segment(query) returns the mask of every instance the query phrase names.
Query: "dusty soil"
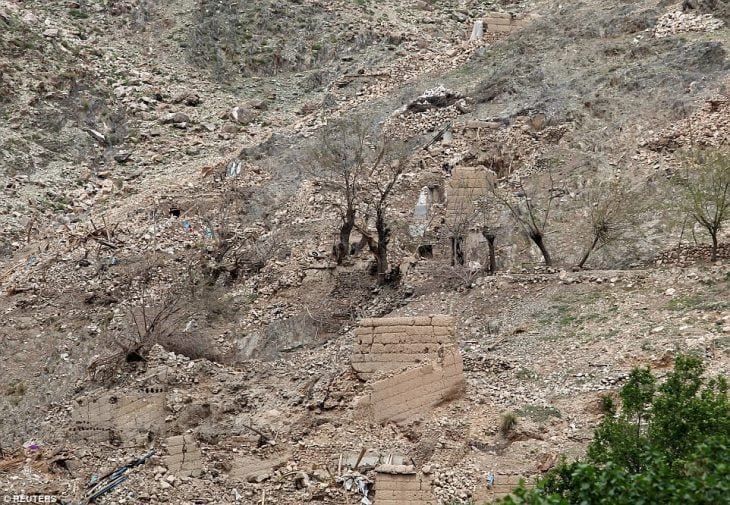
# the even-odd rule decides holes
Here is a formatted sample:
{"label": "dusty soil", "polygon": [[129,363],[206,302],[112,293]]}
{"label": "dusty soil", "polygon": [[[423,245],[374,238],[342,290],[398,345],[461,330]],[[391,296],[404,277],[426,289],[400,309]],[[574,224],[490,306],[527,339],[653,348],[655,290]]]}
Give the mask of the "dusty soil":
{"label": "dusty soil", "polygon": [[[601,416],[601,395],[615,393],[633,366],[648,366],[662,374],[679,352],[704,356],[710,373],[728,374],[730,363],[730,237],[723,233],[719,261],[710,264],[706,236],[671,209],[670,175],[678,169],[681,149],[693,145],[727,146],[730,121],[727,92],[727,35],[722,12],[681,13],[681,7],[660,2],[587,2],[569,7],[546,2],[407,1],[230,2],[130,0],[67,2],[0,0],[0,410],[0,495],[50,493],[77,504],[88,482],[153,448],[158,452],[99,503],[359,503],[361,496],[344,490],[339,479],[361,450],[395,456],[429,474],[437,503],[479,503],[496,497],[485,485],[489,470],[504,482],[541,475],[561,454],[579,458]],[[464,365],[467,392],[406,423],[374,424],[363,418],[357,405],[367,387],[350,369],[354,328],[362,317],[453,314]],[[338,118],[366,121],[415,145],[386,209],[391,224],[390,265],[400,267],[399,283],[377,287],[366,250],[338,267],[330,256],[339,218],[311,153],[324,126]],[[464,267],[452,267],[446,202],[436,198],[447,186],[451,169],[486,166],[499,176],[496,184],[515,199],[521,179],[544,185],[547,173],[560,187],[546,237],[556,265],[540,267],[541,256],[504,208],[477,213],[496,233],[498,273],[484,272],[485,246],[481,242]],[[583,196],[596,182],[613,178],[629,181],[644,204],[632,232],[593,255],[584,270],[573,269],[588,239]],[[151,414],[112,436],[78,432],[78,416],[96,401],[120,407],[140,398]],[[474,22],[491,10],[533,14],[524,29],[468,41]],[[464,99],[415,113],[405,106],[441,84]],[[200,450],[187,470],[174,466],[174,436],[185,434]],[[410,232],[419,222],[413,208],[425,186],[433,196],[423,236]],[[160,316],[156,338],[133,350],[148,322]],[[512,430],[499,429],[509,414],[517,419]],[[357,469],[375,480],[372,464]]]}

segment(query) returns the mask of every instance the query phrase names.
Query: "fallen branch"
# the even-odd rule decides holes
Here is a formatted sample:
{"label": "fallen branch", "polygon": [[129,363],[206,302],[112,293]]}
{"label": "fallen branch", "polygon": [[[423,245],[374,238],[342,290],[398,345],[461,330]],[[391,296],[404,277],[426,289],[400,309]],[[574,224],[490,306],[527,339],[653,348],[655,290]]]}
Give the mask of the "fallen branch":
{"label": "fallen branch", "polygon": [[271,439],[272,438],[261,431],[257,429],[252,426],[242,423],[243,426],[256,434],[260,436],[259,442],[259,446],[262,446],[268,443]]}

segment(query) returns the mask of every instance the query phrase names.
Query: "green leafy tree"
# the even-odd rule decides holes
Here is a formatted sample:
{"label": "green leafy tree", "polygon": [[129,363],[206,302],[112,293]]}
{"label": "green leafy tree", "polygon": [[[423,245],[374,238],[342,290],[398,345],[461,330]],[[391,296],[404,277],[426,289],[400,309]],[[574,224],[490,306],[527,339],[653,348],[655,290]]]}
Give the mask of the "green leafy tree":
{"label": "green leafy tree", "polygon": [[508,505],[696,505],[730,504],[730,406],[726,381],[723,377],[704,379],[702,362],[698,357],[678,356],[673,370],[659,387],[648,369],[634,369],[620,393],[622,408],[620,413],[609,410],[589,447],[586,461],[569,463],[563,461],[531,490],[521,486],[502,502]]}
{"label": "green leafy tree", "polygon": [[637,368],[631,372],[627,382],[620,392],[623,408],[621,416],[607,416],[596,431],[594,438],[588,449],[588,458],[597,463],[606,463],[611,462],[618,463],[634,471],[640,471],[644,464],[642,457],[647,448],[647,442],[644,435],[647,423],[651,416],[650,406],[655,392],[655,380],[648,368],[644,369]]}
{"label": "green leafy tree", "polygon": [[698,445],[710,436],[730,436],[730,403],[728,399],[728,386],[725,377],[719,377],[708,380],[702,379],[703,367],[700,358],[688,356],[679,356],[676,361],[674,371],[659,388],[659,393],[653,402],[652,409],[654,418],[649,428],[647,437],[655,448],[664,452],[671,462],[682,459]]}

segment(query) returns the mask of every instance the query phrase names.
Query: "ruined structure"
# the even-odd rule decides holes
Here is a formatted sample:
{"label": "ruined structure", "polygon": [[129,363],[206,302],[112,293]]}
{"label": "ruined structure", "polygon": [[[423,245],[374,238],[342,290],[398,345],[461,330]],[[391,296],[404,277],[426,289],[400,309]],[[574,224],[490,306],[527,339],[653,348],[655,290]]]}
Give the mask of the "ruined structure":
{"label": "ruined structure", "polygon": [[465,387],[462,358],[455,345],[442,348],[437,358],[428,363],[413,367],[382,380],[371,383],[362,404],[367,410],[367,416],[376,423],[393,422],[404,422],[426,414],[436,406],[462,396]]}
{"label": "ruined structure", "polygon": [[442,315],[429,316],[362,319],[355,331],[355,340],[352,358],[352,365],[359,378],[366,380],[377,372],[399,369],[410,364],[418,364],[438,357],[439,346],[455,343],[455,323],[453,317]]}
{"label": "ruined structure", "polygon": [[489,12],[483,17],[483,22],[486,27],[486,33],[509,33],[524,27],[532,21],[531,16],[521,13],[517,14],[500,12]]}
{"label": "ruined structure", "polygon": [[486,241],[479,229],[480,223],[475,221],[475,216],[479,209],[479,205],[494,187],[496,176],[484,166],[468,167],[456,166],[447,182],[446,193],[447,202],[446,211],[446,222],[449,233],[452,263],[464,264],[470,258],[474,256],[473,251]]}
{"label": "ruined structure", "polygon": [[175,474],[185,476],[199,477],[203,469],[201,453],[195,440],[192,435],[180,435],[167,438],[165,444],[168,454],[164,459],[166,465],[169,471]]}
{"label": "ruined structure", "polygon": [[[357,330],[352,361],[353,367],[360,378],[371,379],[365,394],[360,400],[361,415],[376,423],[393,422],[403,422],[425,414],[439,404],[462,395],[464,388],[463,362],[455,341],[455,326],[452,316],[435,315],[430,316],[372,319],[364,319]],[[398,371],[381,379],[373,377],[377,372]]]}
{"label": "ruined structure", "polygon": [[409,465],[382,465],[374,469],[377,473],[375,486],[376,496],[375,504],[380,505],[435,505],[436,501],[431,490],[431,481],[427,476],[417,473],[414,467]]}
{"label": "ruined structure", "polygon": [[468,223],[473,214],[478,210],[478,202],[489,194],[495,183],[495,176],[483,166],[469,167],[456,166],[447,182],[446,193],[447,202],[446,215],[447,223],[452,227],[458,225],[463,222]]}
{"label": "ruined structure", "polygon": [[135,444],[144,444],[147,440],[150,432],[160,434],[164,429],[166,413],[164,407],[164,400],[165,394],[163,388],[144,388],[138,392],[121,397],[111,394],[105,394],[95,399],[86,401],[79,404],[72,414],[73,425],[71,429],[71,437],[99,442],[107,442],[114,440]]}

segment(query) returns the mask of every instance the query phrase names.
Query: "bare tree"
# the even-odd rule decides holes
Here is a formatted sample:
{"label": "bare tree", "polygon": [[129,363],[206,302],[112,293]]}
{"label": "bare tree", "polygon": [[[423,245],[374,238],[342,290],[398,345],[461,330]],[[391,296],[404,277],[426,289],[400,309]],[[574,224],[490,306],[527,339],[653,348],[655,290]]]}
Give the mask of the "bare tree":
{"label": "bare tree", "polygon": [[716,261],[718,249],[718,235],[723,225],[730,217],[730,153],[719,149],[705,149],[691,152],[685,158],[685,169],[683,173],[677,175],[674,180],[679,190],[679,197],[676,202],[679,210],[707,230],[712,240],[711,253],[711,261]]}
{"label": "bare tree", "polygon": [[[497,269],[495,243],[497,236],[499,216],[501,202],[494,198],[490,198],[489,195],[480,199],[478,203],[478,207],[481,220],[481,226],[479,230],[484,238],[487,242],[488,250],[488,264],[487,271],[490,275],[494,275]],[[495,183],[493,182],[488,186],[490,189],[490,195],[494,195],[495,191]]]}
{"label": "bare tree", "polygon": [[405,169],[406,165],[407,152],[404,145],[390,140],[382,140],[379,148],[375,163],[367,176],[367,189],[370,211],[375,213],[375,234],[368,229],[368,217],[371,212],[367,212],[362,224],[355,224],[357,229],[362,235],[364,241],[375,258],[377,279],[380,286],[387,282],[388,262],[388,245],[390,241],[391,230],[386,217],[387,205],[396,183]]}
{"label": "bare tree", "polygon": [[350,235],[355,226],[356,217],[363,181],[369,171],[375,170],[382,158],[383,151],[373,152],[369,145],[370,132],[365,119],[351,121],[337,121],[321,129],[318,142],[312,152],[316,165],[310,173],[335,189],[337,197],[329,203],[338,211],[341,220],[338,239],[332,250],[338,266],[350,253]]}
{"label": "bare tree", "polygon": [[372,233],[367,228],[367,224],[363,225],[356,225],[358,230],[362,235],[375,259],[378,284],[382,285],[386,283],[386,274],[388,271],[388,245],[390,242],[390,235],[391,231],[385,216],[385,212],[389,197],[399,177],[403,172],[403,163],[396,163],[396,166],[390,168],[388,179],[383,185],[376,183],[376,187],[377,195],[373,203],[373,207],[375,212],[375,234],[378,240],[375,240]]}
{"label": "bare tree", "polygon": [[639,210],[638,200],[626,184],[617,180],[600,183],[589,189],[584,193],[582,200],[582,207],[589,229],[589,235],[588,242],[576,268],[583,268],[592,253],[613,243],[624,240],[626,234],[633,226]]}
{"label": "bare tree", "polygon": [[517,183],[517,192],[513,195],[505,194],[504,189],[495,189],[492,196],[509,210],[514,219],[530,239],[535,243],[542,255],[546,266],[552,266],[552,260],[545,241],[550,215],[554,200],[563,195],[564,191],[556,186],[551,172],[547,171],[547,175],[549,183],[548,189],[541,189],[536,185],[530,187],[526,186],[523,179],[519,179]]}

